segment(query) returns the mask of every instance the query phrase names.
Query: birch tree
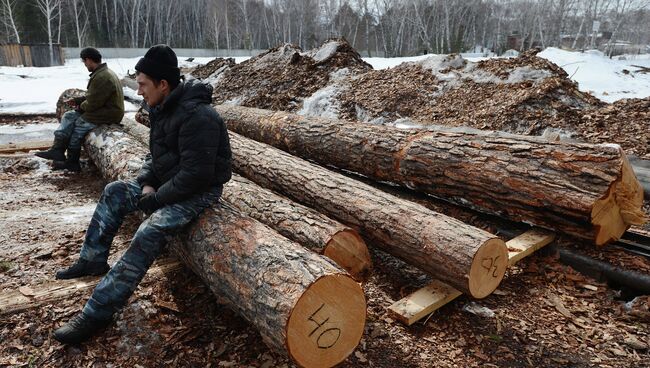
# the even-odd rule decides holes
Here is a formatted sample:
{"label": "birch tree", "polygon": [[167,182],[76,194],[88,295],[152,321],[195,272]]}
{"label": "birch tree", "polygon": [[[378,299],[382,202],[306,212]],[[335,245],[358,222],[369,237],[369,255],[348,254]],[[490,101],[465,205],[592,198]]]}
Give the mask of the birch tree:
{"label": "birch tree", "polygon": [[2,17],[2,22],[8,27],[10,27],[13,32],[16,42],[16,43],[20,44],[20,36],[15,22],[14,15],[14,9],[16,0],[1,0],[0,7],[0,13]]}
{"label": "birch tree", "polygon": [[50,57],[50,65],[54,65],[53,37],[52,26],[52,21],[61,16],[60,11],[61,0],[36,0],[36,4],[41,13],[45,17]]}

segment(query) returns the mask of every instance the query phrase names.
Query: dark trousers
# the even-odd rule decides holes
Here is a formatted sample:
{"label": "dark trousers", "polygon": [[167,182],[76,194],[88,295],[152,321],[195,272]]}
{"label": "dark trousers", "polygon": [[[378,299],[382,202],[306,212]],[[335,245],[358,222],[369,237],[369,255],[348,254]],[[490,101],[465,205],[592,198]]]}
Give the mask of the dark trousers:
{"label": "dark trousers", "polygon": [[[221,195],[221,187],[216,187],[208,191],[195,195],[184,201],[162,207],[149,216],[140,226],[134,236],[128,249],[99,283],[83,309],[83,313],[97,319],[108,319],[124,306],[147,271],[172,236],[200,214],[206,208],[217,203]],[[136,181],[115,181],[106,186],[93,215],[81,251],[80,258],[96,262],[105,262],[108,258],[111,243],[126,215],[137,210],[138,199],[142,192],[140,187]]]}

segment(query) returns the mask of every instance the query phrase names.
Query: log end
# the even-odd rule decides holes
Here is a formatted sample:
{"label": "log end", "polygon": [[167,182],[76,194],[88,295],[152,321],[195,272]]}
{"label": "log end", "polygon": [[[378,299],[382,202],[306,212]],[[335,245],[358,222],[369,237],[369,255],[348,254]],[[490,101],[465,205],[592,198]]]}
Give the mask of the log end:
{"label": "log end", "polygon": [[287,324],[287,349],[291,357],[299,366],[310,367],[331,367],[343,361],[354,351],[360,340],[364,330],[366,315],[366,302],[362,287],[346,274],[335,274],[322,277],[312,284],[300,298],[292,311]]}
{"label": "log end", "polygon": [[591,221],[595,229],[595,244],[601,246],[618,240],[631,225],[643,225],[647,220],[647,216],[643,210],[643,203],[644,195],[643,188],[636,177],[632,168],[626,156],[621,152],[622,158],[623,156],[621,171],[619,178],[611,184],[606,194],[593,205],[591,215]]}
{"label": "log end", "polygon": [[326,245],[323,254],[327,257],[331,259],[350,274],[356,281],[365,281],[369,277],[372,267],[372,261],[367,247],[363,239],[359,236],[357,232],[351,229],[344,229],[334,234]]}
{"label": "log end", "polygon": [[504,241],[498,238],[492,238],[485,242],[474,255],[469,275],[469,290],[472,297],[480,299],[489,295],[498,287],[504,276],[508,263],[508,252],[507,247]]}

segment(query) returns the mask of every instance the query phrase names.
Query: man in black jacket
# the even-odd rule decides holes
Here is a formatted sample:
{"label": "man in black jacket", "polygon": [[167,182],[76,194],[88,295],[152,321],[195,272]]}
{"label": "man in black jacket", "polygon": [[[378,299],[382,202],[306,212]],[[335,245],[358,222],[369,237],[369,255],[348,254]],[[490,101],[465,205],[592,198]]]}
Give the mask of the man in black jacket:
{"label": "man in black jacket", "polygon": [[93,215],[78,261],[68,269],[57,272],[56,277],[62,279],[104,274],[109,270],[107,260],[111,243],[126,215],[139,209],[149,215],[136,232],[128,249],[97,286],[82,312],[54,333],[56,340],[65,343],[78,343],[87,339],[99,329],[109,324],[114,314],[123,307],[155,259],[167,243],[167,239],[194,219],[206,208],[216,203],[221,195],[223,185],[231,178],[231,152],[225,124],[211,105],[212,88],[197,81],[181,82],[176,56],[172,49],[165,45],[152,46],[136,66],[138,91],[150,109],[150,151],[136,180],[112,182],[106,186]]}

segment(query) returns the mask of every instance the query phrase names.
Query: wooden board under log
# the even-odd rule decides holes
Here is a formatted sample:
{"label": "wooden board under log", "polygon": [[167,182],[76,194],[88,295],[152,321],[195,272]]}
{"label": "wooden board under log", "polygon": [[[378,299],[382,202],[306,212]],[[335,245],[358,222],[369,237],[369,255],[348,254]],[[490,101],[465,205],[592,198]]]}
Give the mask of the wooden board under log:
{"label": "wooden board under log", "polygon": [[480,210],[516,221],[523,221],[592,240],[599,245],[617,240],[630,225],[643,223],[647,218],[642,209],[643,191],[619,145],[557,142],[549,142],[542,138],[466,129],[438,127],[427,130],[401,129],[394,127],[357,123],[235,106],[218,105],[217,110],[227,123],[229,129],[261,142],[267,143],[298,156],[359,173],[378,180],[393,182]]}
{"label": "wooden board under log", "polygon": [[[206,283],[212,292],[256,327],[268,345],[287,354],[299,365],[313,367],[329,367],[341,362],[355,349],[363,333],[366,315],[364,291],[349,275],[322,256],[309,251],[289,240],[252,218],[244,216],[225,202],[205,211],[177,240],[170,242],[169,248]],[[145,147],[116,126],[102,126],[90,132],[85,141],[86,150],[107,180],[133,177],[146,151]]]}
{"label": "wooden board under log", "polygon": [[[440,308],[463,294],[450,286],[438,280],[433,280],[432,282],[394,303],[388,309],[389,313],[401,322],[409,326]],[[551,243],[555,238],[555,234],[546,230],[534,228],[506,242],[506,244],[509,250],[508,255],[508,263],[510,267],[515,264],[520,260],[530,255],[537,250]]]}
{"label": "wooden board under log", "polygon": [[[316,211],[288,199],[258,185],[234,173],[232,179],[224,186],[223,198],[244,214],[260,221],[286,237],[314,251],[325,255],[347,271],[357,280],[362,281],[368,277],[372,266],[371,258],[365,243],[355,230]],[[149,136],[149,129],[133,120],[125,118],[122,122],[125,131],[142,143],[147,143]]]}
{"label": "wooden board under log", "polygon": [[308,162],[267,145],[259,143],[231,132],[230,139],[233,155],[233,169],[262,186],[283,194],[361,231],[364,236],[372,240],[374,245],[441,279],[465,293],[476,298],[482,298],[490,294],[500,283],[507,265],[507,251],[504,241],[489,233],[442,214],[434,212],[420,205],[398,198],[367,185]]}

